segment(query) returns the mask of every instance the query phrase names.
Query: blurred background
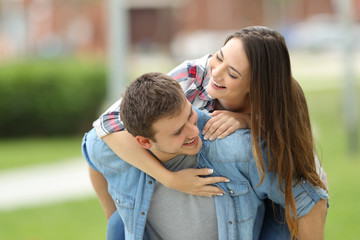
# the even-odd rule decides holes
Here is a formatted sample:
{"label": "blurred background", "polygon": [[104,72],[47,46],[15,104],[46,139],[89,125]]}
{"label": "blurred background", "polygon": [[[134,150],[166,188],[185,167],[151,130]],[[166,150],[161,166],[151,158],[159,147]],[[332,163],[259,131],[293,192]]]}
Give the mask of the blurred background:
{"label": "blurred background", "polygon": [[252,25],[264,25],[276,29],[284,35],[290,51],[293,74],[305,91],[310,111],[318,152],[328,177],[330,208],[327,217],[325,239],[358,239],[360,235],[358,225],[360,221],[360,189],[358,175],[360,168],[359,140],[360,46],[360,0],[195,0],[5,0],[1,0],[0,5],[0,239],[40,240],[45,239],[105,239],[106,219],[93,191],[87,173],[87,165],[81,157],[80,146],[83,134],[90,129],[93,121],[114,101],[118,98],[126,85],[137,76],[148,71],[158,71],[166,73],[186,59],[197,58],[216,51],[222,46],[227,35],[235,30]]}

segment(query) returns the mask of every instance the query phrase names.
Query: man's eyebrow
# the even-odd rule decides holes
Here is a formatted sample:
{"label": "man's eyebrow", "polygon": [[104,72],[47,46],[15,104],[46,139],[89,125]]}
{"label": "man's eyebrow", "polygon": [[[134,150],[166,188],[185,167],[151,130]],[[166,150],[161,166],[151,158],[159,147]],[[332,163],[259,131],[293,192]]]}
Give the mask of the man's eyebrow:
{"label": "man's eyebrow", "polygon": [[[186,123],[182,125],[178,130],[173,133],[173,135],[177,135],[181,133],[182,129],[184,128]],[[190,113],[188,119],[188,120],[192,117],[193,113],[193,110],[191,106],[190,111]]]}
{"label": "man's eyebrow", "polygon": [[[231,66],[229,66],[230,68],[241,76],[243,75],[238,71],[238,70]],[[223,59],[224,59],[224,55],[221,49],[220,48],[220,53]]]}

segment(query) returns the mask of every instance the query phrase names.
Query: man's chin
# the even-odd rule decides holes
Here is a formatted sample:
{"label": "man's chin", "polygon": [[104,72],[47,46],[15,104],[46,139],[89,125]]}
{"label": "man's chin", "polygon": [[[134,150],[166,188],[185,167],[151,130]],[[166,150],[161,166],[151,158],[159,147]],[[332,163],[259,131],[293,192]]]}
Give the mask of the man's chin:
{"label": "man's chin", "polygon": [[188,154],[191,155],[195,155],[199,153],[201,149],[202,145],[202,142],[200,138],[199,138],[197,143],[196,146],[196,151],[195,149],[193,154]]}

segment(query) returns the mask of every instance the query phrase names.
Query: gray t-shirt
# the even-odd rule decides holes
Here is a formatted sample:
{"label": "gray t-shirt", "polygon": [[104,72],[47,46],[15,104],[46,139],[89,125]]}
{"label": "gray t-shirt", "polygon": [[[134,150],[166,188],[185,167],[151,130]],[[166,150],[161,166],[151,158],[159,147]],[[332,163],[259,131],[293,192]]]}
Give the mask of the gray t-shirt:
{"label": "gray t-shirt", "polygon": [[[167,188],[160,183],[156,182],[148,214],[145,233],[149,239],[156,240],[181,240],[185,239],[192,240],[209,240],[218,239],[217,222],[214,198],[204,197],[191,195]],[[171,171],[178,171],[187,168],[196,168],[197,164],[197,160],[196,156],[190,156],[180,155],[166,162],[162,162],[165,167]]]}

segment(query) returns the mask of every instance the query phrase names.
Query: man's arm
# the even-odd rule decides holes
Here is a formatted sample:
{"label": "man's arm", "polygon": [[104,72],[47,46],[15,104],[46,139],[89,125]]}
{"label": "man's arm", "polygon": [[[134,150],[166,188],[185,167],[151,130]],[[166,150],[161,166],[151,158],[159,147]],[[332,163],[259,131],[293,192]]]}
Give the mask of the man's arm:
{"label": "man's arm", "polygon": [[325,221],[327,210],[327,199],[320,199],[318,203],[314,206],[308,214],[304,216],[299,219],[299,231],[298,240],[320,240],[324,239],[324,229]]}
{"label": "man's arm", "polygon": [[108,192],[107,189],[108,189],[108,185],[106,180],[102,174],[100,172],[96,171],[89,166],[89,173],[91,181],[97,195],[104,210],[107,220],[110,220],[109,219],[116,210],[116,208],[112,198]]}

